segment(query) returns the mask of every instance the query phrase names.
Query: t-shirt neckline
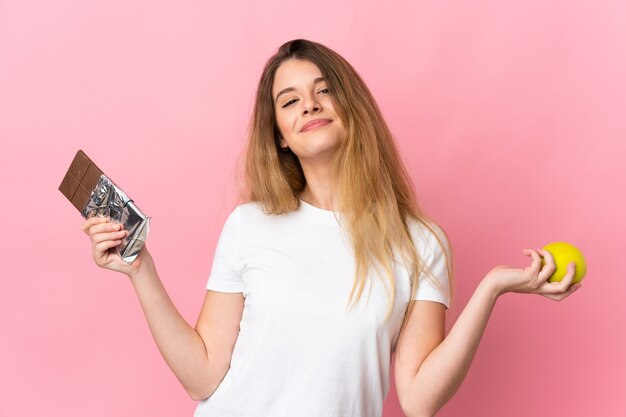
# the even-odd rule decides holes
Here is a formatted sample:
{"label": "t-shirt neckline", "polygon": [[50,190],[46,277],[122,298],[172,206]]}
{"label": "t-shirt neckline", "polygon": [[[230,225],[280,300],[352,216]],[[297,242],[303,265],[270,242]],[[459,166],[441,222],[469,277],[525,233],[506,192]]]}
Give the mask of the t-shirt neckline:
{"label": "t-shirt neckline", "polygon": [[299,199],[300,205],[298,212],[304,216],[317,222],[324,223],[332,223],[337,224],[337,222],[341,217],[341,212],[337,211],[328,210],[320,208],[308,203],[301,199]]}

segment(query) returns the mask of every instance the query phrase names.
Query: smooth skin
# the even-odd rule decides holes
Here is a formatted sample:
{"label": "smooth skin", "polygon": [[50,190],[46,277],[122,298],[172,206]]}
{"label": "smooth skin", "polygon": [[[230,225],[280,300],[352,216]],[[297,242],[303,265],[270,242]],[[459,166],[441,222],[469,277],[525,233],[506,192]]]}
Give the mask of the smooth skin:
{"label": "smooth skin", "polygon": [[[530,265],[520,268],[499,265],[487,273],[447,336],[445,332],[445,305],[436,302],[417,301],[397,342],[393,359],[396,387],[401,408],[407,417],[432,417],[457,391],[469,369],[496,301],[503,294],[512,292],[541,295],[552,300],[561,301],[580,288],[580,284],[571,285],[575,272],[574,263],[569,264],[566,276],[561,282],[546,282],[556,267],[552,256],[548,251],[525,249],[522,253],[530,258]],[[126,232],[120,226],[104,218],[95,217],[88,220],[81,226],[92,242],[92,256],[98,266],[120,272],[128,276],[136,292],[154,338],[162,355],[191,398],[198,400],[209,397],[219,385],[228,370],[243,311],[244,299],[242,293],[230,294],[208,290],[195,328],[186,323],[171,301],[160,280],[153,260],[146,245],[132,264],[128,265],[112,249],[119,245]],[[308,183],[300,198],[322,209],[334,210],[330,184],[330,163],[333,152],[346,134],[334,108],[331,93],[325,86],[318,67],[308,61],[288,60],[281,65],[276,74],[273,89],[277,122],[281,135],[281,146],[288,146],[300,159]],[[326,118],[333,122],[310,131],[302,131],[302,126],[314,118]]]}
{"label": "smooth skin", "polygon": [[[531,264],[524,268],[500,266],[493,269],[482,279],[473,295],[445,339],[445,308],[442,304],[425,301],[417,301],[406,326],[398,339],[394,357],[394,367],[396,387],[401,407],[407,417],[433,416],[450,400],[461,384],[467,374],[482,337],[489,318],[498,298],[508,292],[538,294],[556,301],[561,301],[580,288],[580,284],[571,285],[575,271],[575,263],[569,264],[566,276],[560,283],[548,283],[547,279],[555,269],[554,259],[548,251],[524,249],[523,254],[532,258]],[[541,265],[542,256],[546,263],[542,269]]]}
{"label": "smooth skin", "polygon": [[209,397],[222,380],[228,370],[243,310],[243,293],[223,293],[208,290],[195,328],[191,327],[176,309],[160,281],[154,262],[145,244],[136,259],[129,266],[118,254],[110,250],[121,244],[121,239],[126,233],[120,225],[102,217],[89,218],[82,226],[82,230],[91,238],[93,259],[98,266],[123,273],[129,277],[137,295],[155,341],[163,357],[192,399],[199,400]]}
{"label": "smooth skin", "polygon": [[[317,66],[309,61],[291,59],[282,63],[276,72],[272,92],[277,123],[281,137],[280,144],[282,148],[288,147],[297,155],[307,183],[299,198],[310,204],[328,210],[336,210],[336,198],[332,198],[330,179],[332,157],[346,136],[345,128],[335,109],[332,95]],[[314,120],[325,120],[331,122],[309,131],[302,131],[305,125]]]}

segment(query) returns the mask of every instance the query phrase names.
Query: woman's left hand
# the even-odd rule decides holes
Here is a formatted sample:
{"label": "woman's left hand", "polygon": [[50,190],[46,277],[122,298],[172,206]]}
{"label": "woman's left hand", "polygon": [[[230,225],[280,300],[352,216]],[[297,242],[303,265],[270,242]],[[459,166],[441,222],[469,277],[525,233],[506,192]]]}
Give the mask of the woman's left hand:
{"label": "woman's left hand", "polygon": [[[523,251],[524,255],[532,257],[532,261],[530,265],[524,268],[517,268],[506,266],[499,266],[492,269],[486,276],[484,280],[489,282],[492,285],[498,296],[507,292],[527,293],[538,294],[556,301],[560,301],[567,297],[581,287],[580,283],[571,285],[575,272],[575,262],[568,263],[566,275],[560,282],[547,282],[548,279],[556,269],[555,263],[552,254],[548,251],[540,249],[535,250],[525,249]],[[542,256],[546,264],[542,267]]]}

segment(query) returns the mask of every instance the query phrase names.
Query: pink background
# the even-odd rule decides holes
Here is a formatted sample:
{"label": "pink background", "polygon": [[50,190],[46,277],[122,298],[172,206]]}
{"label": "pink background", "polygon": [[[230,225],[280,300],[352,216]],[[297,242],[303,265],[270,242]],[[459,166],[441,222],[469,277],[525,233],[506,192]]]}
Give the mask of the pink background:
{"label": "pink background", "polygon": [[[154,218],[149,243],[163,282],[183,315],[195,324],[220,227],[235,202],[234,169],[244,141],[255,89],[263,64],[282,42],[299,37],[320,41],[338,51],[356,67],[371,88],[397,138],[425,209],[448,231],[456,254],[457,294],[449,319],[451,326],[484,274],[497,264],[526,265],[520,250],[562,239],[578,245],[587,257],[589,272],[582,289],[561,304],[536,296],[509,294],[499,300],[474,363],[461,389],[439,416],[623,416],[626,410],[623,354],[626,350],[623,262],[626,162],[626,7],[624,1],[547,1],[401,2],[382,7],[378,1],[300,3],[271,0],[261,2],[0,0],[0,134],[2,298],[0,305],[0,416],[191,416],[196,404],[189,399],[158,353],[132,288],[125,277],[96,267],[91,259],[89,242],[79,229],[82,219],[57,188],[75,152],[81,147]],[[402,416],[393,387],[385,405],[385,416]]]}

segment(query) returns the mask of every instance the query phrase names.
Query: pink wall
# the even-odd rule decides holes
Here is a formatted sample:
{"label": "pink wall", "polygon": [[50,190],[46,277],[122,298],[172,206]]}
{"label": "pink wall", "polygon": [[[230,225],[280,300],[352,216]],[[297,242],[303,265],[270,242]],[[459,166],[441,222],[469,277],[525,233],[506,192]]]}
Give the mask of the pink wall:
{"label": "pink wall", "polygon": [[[77,148],[85,149],[153,218],[150,247],[165,285],[184,316],[195,324],[220,227],[234,200],[233,170],[243,142],[256,83],[265,60],[283,42],[299,36],[319,41],[339,51],[359,70],[376,96],[402,148],[424,208],[448,230],[456,255],[457,295],[449,323],[453,323],[484,274],[496,264],[526,264],[520,249],[563,239],[579,246],[587,256],[589,271],[582,289],[561,304],[538,296],[508,295],[499,300],[472,369],[456,397],[445,407],[440,416],[622,416],[626,411],[624,395],[626,286],[622,273],[626,172],[626,7],[623,1],[541,1],[409,2],[382,7],[376,1],[297,3],[272,0],[225,6],[218,2],[114,1],[109,2],[0,0],[0,134],[2,298],[0,305],[0,416],[191,416],[195,407],[159,355],[130,284],[124,276],[98,269],[91,260],[88,240],[78,229],[83,220],[56,189]],[[401,416],[393,390],[386,402],[385,416]]]}

